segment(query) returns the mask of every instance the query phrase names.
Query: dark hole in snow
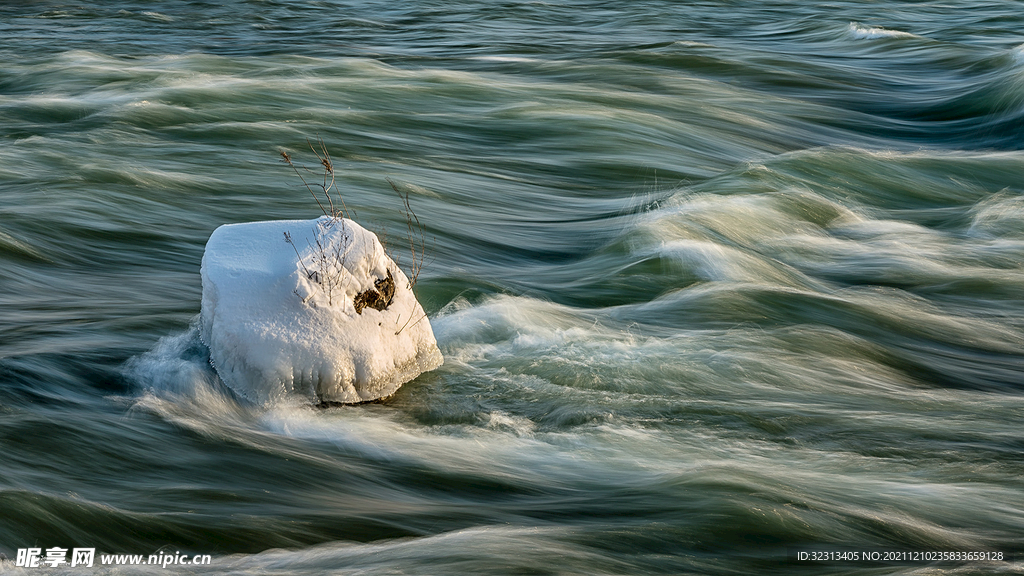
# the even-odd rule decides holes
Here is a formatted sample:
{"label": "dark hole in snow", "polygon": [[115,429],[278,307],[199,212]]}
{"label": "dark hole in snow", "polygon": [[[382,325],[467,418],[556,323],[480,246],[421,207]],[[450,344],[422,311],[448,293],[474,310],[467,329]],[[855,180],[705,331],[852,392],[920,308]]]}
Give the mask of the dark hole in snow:
{"label": "dark hole in snow", "polygon": [[374,288],[368,289],[357,294],[353,300],[354,307],[357,313],[361,314],[363,309],[367,307],[380,311],[387,309],[392,302],[395,292],[395,282],[389,269],[387,272],[387,276],[382,279],[374,280]]}

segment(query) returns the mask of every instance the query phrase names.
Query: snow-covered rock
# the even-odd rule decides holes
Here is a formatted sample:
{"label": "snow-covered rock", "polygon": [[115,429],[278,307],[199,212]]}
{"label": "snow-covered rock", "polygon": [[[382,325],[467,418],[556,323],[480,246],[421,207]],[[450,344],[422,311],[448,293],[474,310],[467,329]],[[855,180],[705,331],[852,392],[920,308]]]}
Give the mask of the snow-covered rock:
{"label": "snow-covered rock", "polygon": [[407,276],[390,258],[375,235],[349,219],[324,217],[318,219],[256,222],[221,226],[209,237],[202,263],[202,296],[201,335],[209,347],[214,368],[228,387],[251,401],[264,404],[293,393],[304,395],[314,402],[363,402],[389,396],[407,381],[443,363],[428,319],[413,293]]}

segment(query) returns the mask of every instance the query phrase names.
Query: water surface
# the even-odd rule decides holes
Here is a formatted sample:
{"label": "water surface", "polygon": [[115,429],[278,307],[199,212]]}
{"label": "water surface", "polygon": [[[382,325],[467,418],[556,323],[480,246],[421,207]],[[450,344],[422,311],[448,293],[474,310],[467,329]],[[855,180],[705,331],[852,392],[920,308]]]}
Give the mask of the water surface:
{"label": "water surface", "polygon": [[[798,563],[796,550],[1024,551],[1024,353],[1024,5],[1020,2],[681,2],[561,1],[377,2],[238,0],[230,2],[16,2],[0,7],[0,552],[13,559],[19,547],[87,547],[122,554],[211,553],[213,565],[177,571],[208,574],[485,574],[1018,573],[1022,563]],[[388,177],[404,189],[426,230],[429,258],[416,287],[447,361],[382,404],[321,410],[300,401],[257,407],[238,400],[219,382],[193,324],[200,311],[200,262],[209,233],[226,222],[315,217],[319,210],[278,153],[316,164],[305,143],[320,136],[335,159],[345,204],[403,254],[407,227]],[[118,573],[116,567],[63,568],[66,572]]]}

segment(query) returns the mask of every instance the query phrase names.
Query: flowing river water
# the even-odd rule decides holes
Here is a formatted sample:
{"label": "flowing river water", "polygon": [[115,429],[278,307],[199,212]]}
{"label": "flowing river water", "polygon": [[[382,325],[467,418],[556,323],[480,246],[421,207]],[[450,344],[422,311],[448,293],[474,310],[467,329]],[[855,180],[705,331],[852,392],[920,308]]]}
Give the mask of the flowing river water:
{"label": "flowing river water", "polygon": [[[75,2],[44,0],[0,5],[0,554],[0,572],[259,574],[1018,574],[1024,571],[1024,5],[1021,1],[875,2],[545,0],[384,1],[306,0]],[[425,230],[428,258],[415,286],[446,360],[381,404],[319,409],[296,399],[258,407],[239,400],[220,384],[195,327],[202,291],[199,272],[206,239],[222,223],[316,217],[320,211],[279,154],[316,164],[305,142],[320,137],[333,155],[345,204],[403,255],[408,230],[388,177],[404,190]],[[18,549],[96,548],[95,566],[16,567]],[[102,565],[99,554],[210,554],[210,566]],[[1000,561],[871,560],[870,551],[986,553]]]}

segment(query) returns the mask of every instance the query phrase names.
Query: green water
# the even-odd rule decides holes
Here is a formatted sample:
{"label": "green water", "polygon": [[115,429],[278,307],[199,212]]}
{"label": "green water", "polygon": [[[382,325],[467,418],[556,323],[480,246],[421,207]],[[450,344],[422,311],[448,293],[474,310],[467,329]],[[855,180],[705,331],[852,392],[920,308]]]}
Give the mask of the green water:
{"label": "green water", "polygon": [[[1024,527],[1024,2],[596,2],[253,2],[21,2],[0,6],[0,551],[0,572],[262,574],[1020,574]],[[408,383],[386,403],[321,410],[296,399],[260,408],[238,400],[220,383],[192,324],[200,311],[200,263],[209,233],[226,222],[315,217],[320,211],[279,154],[315,165],[305,141],[321,137],[333,155],[344,200],[359,221],[401,248],[407,239],[401,204],[385,177],[404,189],[426,231],[428,259],[416,288],[446,360],[443,367]],[[1001,552],[1002,562],[799,561],[800,550]],[[19,568],[17,550],[96,547],[95,567]],[[101,566],[98,553],[159,553],[211,554],[210,567]]]}

